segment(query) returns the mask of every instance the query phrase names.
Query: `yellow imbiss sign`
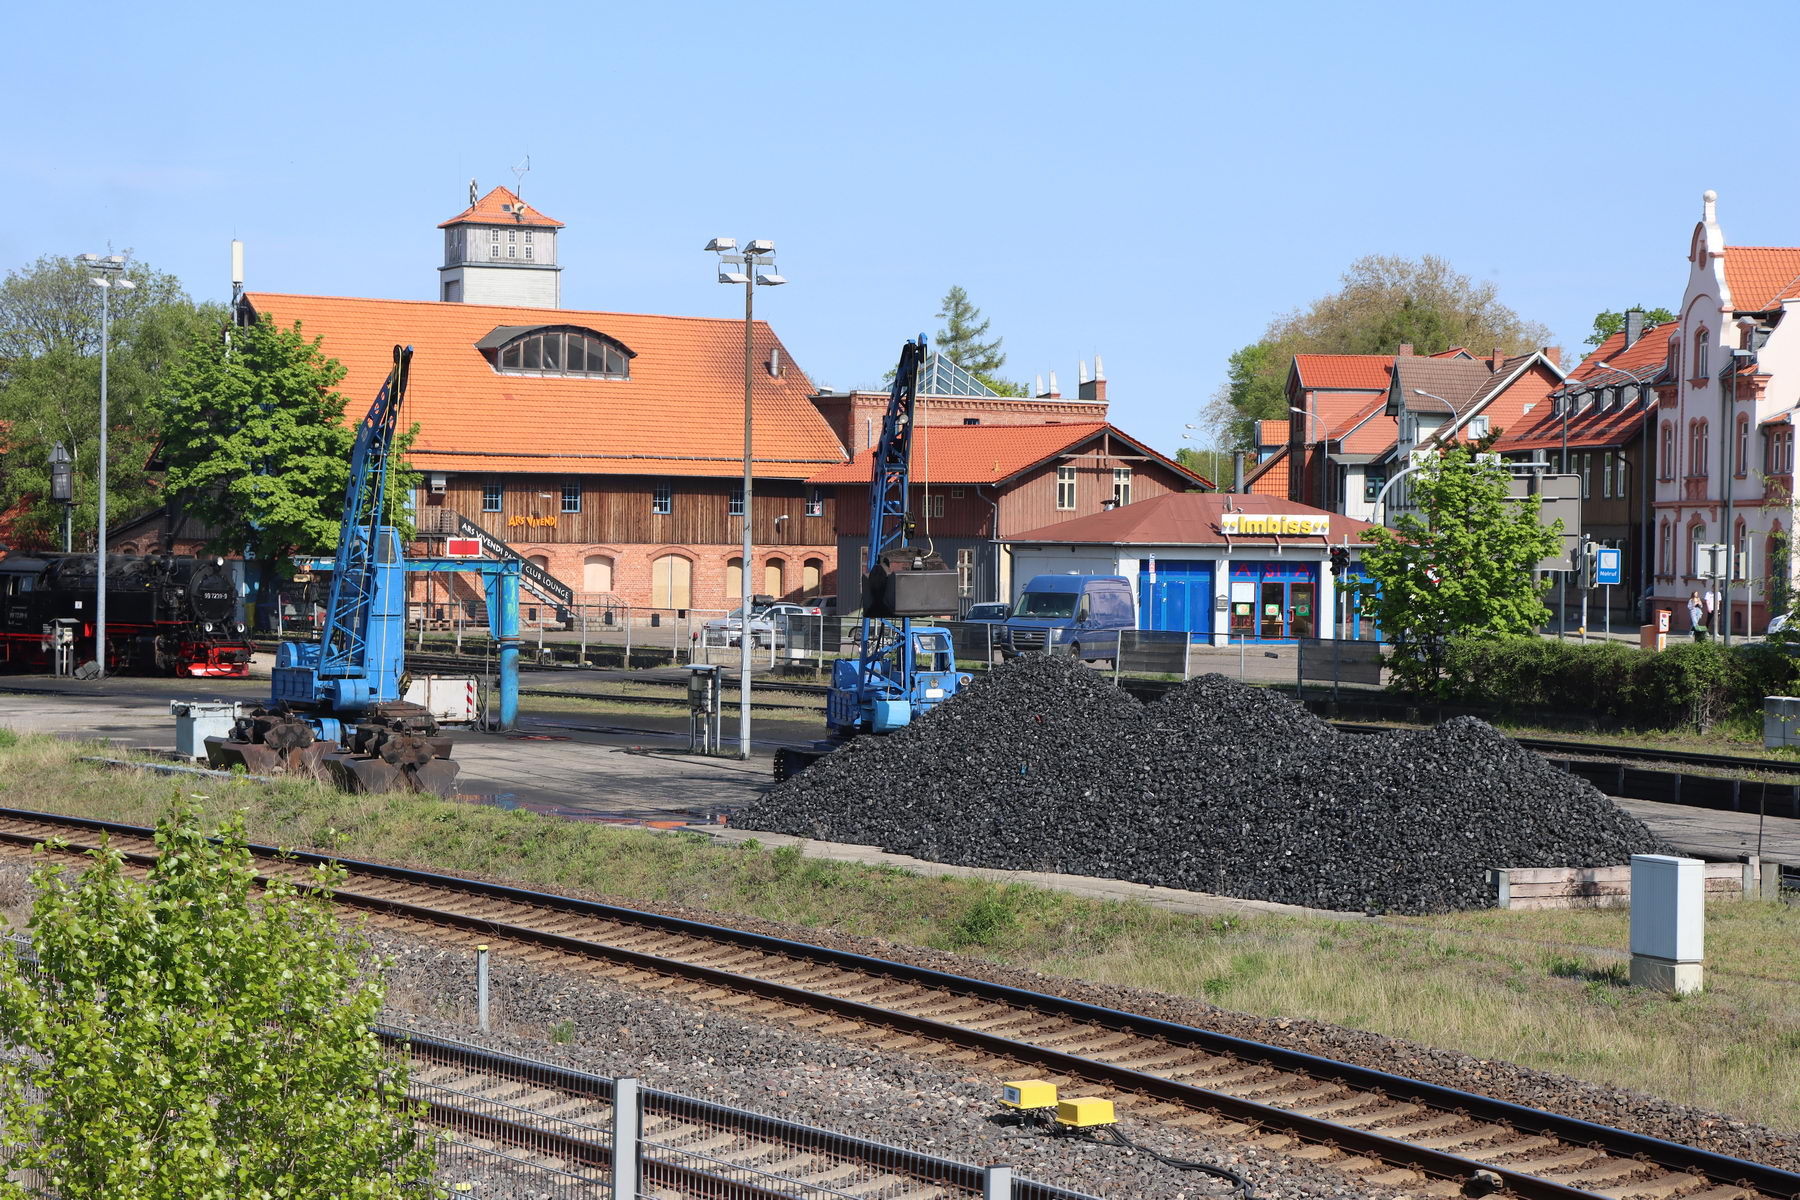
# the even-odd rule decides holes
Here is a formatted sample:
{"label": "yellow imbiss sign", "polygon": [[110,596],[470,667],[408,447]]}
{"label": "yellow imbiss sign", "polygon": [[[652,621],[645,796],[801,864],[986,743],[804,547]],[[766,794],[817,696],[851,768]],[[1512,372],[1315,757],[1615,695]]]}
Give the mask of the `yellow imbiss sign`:
{"label": "yellow imbiss sign", "polygon": [[1325,537],[1329,534],[1329,515],[1225,513],[1220,515],[1220,529],[1223,534],[1246,536],[1250,535],[1309,536]]}

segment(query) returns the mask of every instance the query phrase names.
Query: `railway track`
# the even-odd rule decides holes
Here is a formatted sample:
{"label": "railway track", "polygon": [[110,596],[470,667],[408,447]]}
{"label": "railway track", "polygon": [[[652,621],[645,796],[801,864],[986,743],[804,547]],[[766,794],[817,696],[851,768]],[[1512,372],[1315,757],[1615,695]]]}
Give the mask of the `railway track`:
{"label": "railway track", "polygon": [[[999,984],[756,933],[505,886],[378,864],[346,861],[338,903],[372,912],[383,925],[458,931],[509,946],[508,954],[528,964],[588,972],[611,983],[719,1007],[736,1015],[875,1047],[1002,1079],[1035,1076],[1057,1083],[1064,1095],[1107,1095],[1127,1119],[1238,1140],[1328,1163],[1355,1177],[1441,1196],[1500,1188],[1530,1200],[1602,1196],[1617,1200],[1752,1200],[1759,1197],[1800,1197],[1800,1174],[1293,1050]],[[76,852],[107,834],[130,862],[147,865],[154,853],[147,828],[0,808],[0,846],[16,851],[55,835]],[[257,847],[261,868],[269,876],[299,874],[325,858]]]}

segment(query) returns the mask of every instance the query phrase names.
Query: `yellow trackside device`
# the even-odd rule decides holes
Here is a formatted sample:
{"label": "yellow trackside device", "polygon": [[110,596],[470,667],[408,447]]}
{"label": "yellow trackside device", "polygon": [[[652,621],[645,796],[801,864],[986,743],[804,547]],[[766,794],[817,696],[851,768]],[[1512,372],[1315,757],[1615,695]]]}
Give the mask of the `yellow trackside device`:
{"label": "yellow trackside device", "polygon": [[1110,1100],[1094,1097],[1078,1097],[1059,1100],[1055,1120],[1061,1125],[1080,1128],[1110,1125],[1115,1124],[1114,1103]]}
{"label": "yellow trackside device", "polygon": [[1001,1101],[1005,1106],[1024,1110],[1052,1108],[1057,1106],[1057,1090],[1054,1084],[1043,1081],[1015,1081],[1004,1083]]}

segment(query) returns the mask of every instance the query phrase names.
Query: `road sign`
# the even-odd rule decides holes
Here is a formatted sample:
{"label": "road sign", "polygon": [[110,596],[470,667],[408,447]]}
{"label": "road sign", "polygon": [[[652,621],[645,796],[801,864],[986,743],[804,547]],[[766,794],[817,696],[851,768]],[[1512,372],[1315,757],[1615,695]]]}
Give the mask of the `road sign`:
{"label": "road sign", "polygon": [[1595,558],[1594,583],[1599,586],[1616,586],[1622,584],[1622,551],[1617,548],[1601,547],[1596,551]]}

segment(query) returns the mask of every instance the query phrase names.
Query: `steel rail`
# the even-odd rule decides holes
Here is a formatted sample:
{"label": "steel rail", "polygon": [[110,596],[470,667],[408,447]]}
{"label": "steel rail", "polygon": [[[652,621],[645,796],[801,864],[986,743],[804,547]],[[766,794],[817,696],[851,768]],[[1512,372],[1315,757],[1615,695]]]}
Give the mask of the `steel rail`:
{"label": "steel rail", "polygon": [[[338,863],[354,873],[651,928],[862,972],[1163,1040],[1171,1044],[1216,1053],[1511,1127],[1777,1197],[1800,1197],[1800,1174],[1711,1151],[1299,1051],[1074,1000],[832,948],[687,919],[427,871],[251,844],[253,854],[311,864]],[[1468,1180],[1488,1171],[1525,1200],[1592,1199],[1596,1193],[1235,1096],[1034,1045],[766,980],[576,938],[379,897],[338,893],[337,902],[614,961],[800,1007],[829,1011],[856,1021],[973,1049],[1191,1107],[1205,1109],[1444,1178]],[[0,807],[0,818],[59,823],[139,838],[154,834],[148,827]],[[42,839],[0,830],[0,839],[20,843]],[[148,865],[152,855],[126,854],[127,860]]]}
{"label": "steel rail", "polygon": [[[640,1100],[679,1110],[683,1119],[698,1116],[717,1128],[768,1140],[771,1134],[785,1147],[813,1152],[830,1158],[875,1165],[890,1173],[925,1182],[950,1185],[978,1194],[985,1176],[979,1167],[907,1149],[660,1090],[641,1087]],[[615,1082],[609,1077],[491,1051],[484,1048],[382,1025],[375,1027],[376,1037],[391,1048],[426,1051],[432,1061],[448,1061],[478,1071],[544,1086],[611,1104]],[[1084,1194],[1015,1177],[1013,1200],[1087,1200]],[[517,1125],[522,1143],[540,1135],[534,1126]],[[746,1184],[746,1195],[769,1195]]]}

